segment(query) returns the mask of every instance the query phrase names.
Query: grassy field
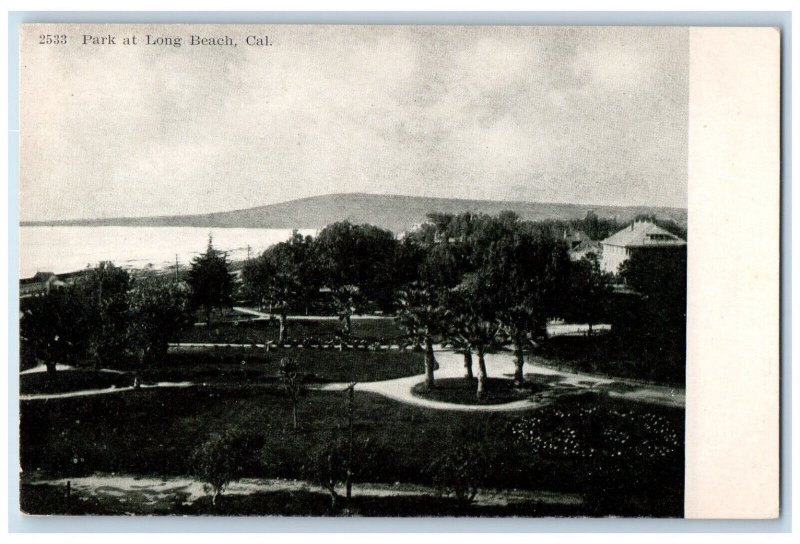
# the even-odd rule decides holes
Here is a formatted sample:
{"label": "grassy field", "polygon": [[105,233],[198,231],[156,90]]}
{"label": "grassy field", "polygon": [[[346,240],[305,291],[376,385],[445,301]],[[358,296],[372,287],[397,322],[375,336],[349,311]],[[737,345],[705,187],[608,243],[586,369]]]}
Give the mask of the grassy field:
{"label": "grassy field", "polygon": [[521,388],[515,387],[512,380],[497,378],[488,378],[484,398],[478,401],[476,396],[477,386],[477,377],[470,380],[462,378],[437,379],[435,388],[428,390],[424,383],[417,384],[412,390],[414,395],[431,400],[460,404],[501,404],[527,398],[546,389],[546,385],[534,383],[527,383]]}
{"label": "grassy field", "polygon": [[[350,351],[344,352],[295,349],[279,349],[271,351],[221,348],[222,349],[170,353],[160,362],[137,372],[144,384],[163,382],[186,382],[225,385],[269,384],[278,382],[280,361],[284,356],[298,361],[306,383],[346,382],[354,381],[361,382],[385,380],[422,374],[424,370],[423,354],[410,351],[383,351],[379,352],[361,351]],[[48,394],[133,385],[136,367],[132,367],[127,373],[116,373],[82,369],[59,371],[52,377],[43,372],[20,375],[20,394]]]}
{"label": "grassy field", "polygon": [[533,353],[528,355],[529,361],[562,369],[641,381],[650,383],[685,387],[685,360],[683,351],[679,354],[667,353],[645,355],[628,353],[625,344],[612,334],[589,337],[569,336],[551,338]]}
{"label": "grassy field", "polygon": [[[202,343],[261,344],[268,340],[274,342],[278,340],[279,330],[278,321],[258,320],[213,323],[211,327],[195,326],[182,332],[175,342]],[[356,319],[352,320],[352,335],[358,338],[395,340],[405,333],[393,319]],[[340,321],[336,319],[310,320],[295,320],[289,319],[288,336],[292,338],[316,337],[321,338],[334,337],[343,329]]]}
{"label": "grassy field", "polygon": [[[682,515],[683,461],[683,411],[622,404],[598,395],[573,397],[553,407],[529,413],[459,413],[424,410],[365,393],[356,394],[356,435],[359,440],[368,439],[368,459],[357,468],[356,481],[431,484],[430,468],[439,456],[460,444],[480,442],[491,452],[486,487],[528,489],[583,493],[588,499],[583,515],[644,515],[677,516]],[[311,453],[346,428],[346,405],[343,393],[310,392],[300,400],[300,430],[292,430],[290,405],[277,387],[214,387],[167,390],[141,390],[109,395],[42,402],[21,402],[21,457],[25,476],[44,475],[67,477],[99,472],[150,475],[180,475],[189,473],[187,462],[194,447],[216,432],[234,430],[261,435],[265,442],[253,477],[304,478],[314,458]],[[658,450],[644,449],[641,445],[660,445]]]}
{"label": "grassy field", "polygon": [[410,351],[384,351],[378,352],[293,349],[258,350],[221,348],[217,350],[198,352],[184,352],[170,353],[162,364],[155,365],[142,372],[142,377],[147,381],[204,381],[247,382],[273,379],[279,376],[280,359],[287,357],[297,362],[301,371],[309,382],[343,382],[356,381],[360,382],[384,380],[422,374],[424,370],[423,354]]}

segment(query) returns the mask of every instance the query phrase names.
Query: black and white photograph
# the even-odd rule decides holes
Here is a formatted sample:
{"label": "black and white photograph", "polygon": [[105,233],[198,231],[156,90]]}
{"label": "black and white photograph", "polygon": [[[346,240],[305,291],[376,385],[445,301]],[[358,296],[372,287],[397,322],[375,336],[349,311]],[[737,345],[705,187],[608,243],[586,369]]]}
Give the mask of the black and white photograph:
{"label": "black and white photograph", "polygon": [[683,517],[685,493],[690,44],[688,27],[308,25],[164,25],[23,24],[20,37],[19,364],[19,509],[26,515],[409,517]]}

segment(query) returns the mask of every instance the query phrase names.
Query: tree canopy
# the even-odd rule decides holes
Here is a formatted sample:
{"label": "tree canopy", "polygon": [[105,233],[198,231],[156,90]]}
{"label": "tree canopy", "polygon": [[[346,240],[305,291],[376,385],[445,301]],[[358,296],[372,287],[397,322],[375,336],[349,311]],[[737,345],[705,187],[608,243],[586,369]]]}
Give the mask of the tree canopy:
{"label": "tree canopy", "polygon": [[188,276],[188,282],[190,289],[190,301],[193,307],[205,309],[207,324],[211,321],[213,310],[232,306],[235,281],[235,277],[230,268],[230,264],[226,253],[214,248],[212,238],[210,235],[206,252],[193,259]]}

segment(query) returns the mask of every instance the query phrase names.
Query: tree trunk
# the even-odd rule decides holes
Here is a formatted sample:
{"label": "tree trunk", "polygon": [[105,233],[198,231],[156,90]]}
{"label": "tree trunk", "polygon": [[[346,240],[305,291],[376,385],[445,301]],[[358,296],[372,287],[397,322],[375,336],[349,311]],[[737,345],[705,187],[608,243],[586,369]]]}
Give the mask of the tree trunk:
{"label": "tree trunk", "polygon": [[212,320],[212,309],[209,305],[206,308],[206,326],[209,330],[210,329]]}
{"label": "tree trunk", "polygon": [[587,336],[592,336],[593,330],[593,326],[591,322],[588,325],[588,332]]}
{"label": "tree trunk", "polygon": [[278,341],[280,346],[284,345],[286,341],[287,330],[288,326],[288,318],[286,312],[281,312],[279,320],[279,339]]}
{"label": "tree trunk", "polygon": [[218,504],[218,499],[220,495],[220,491],[215,489],[213,492],[212,497],[212,507],[216,509],[216,508]]}
{"label": "tree trunk", "polygon": [[521,332],[518,331],[514,333],[514,355],[515,353],[514,363],[515,367],[514,380],[515,385],[520,386],[524,383],[524,376],[523,371],[524,361],[523,340],[523,336]]}
{"label": "tree trunk", "polygon": [[479,370],[478,374],[477,397],[478,400],[482,400],[484,396],[486,385],[487,378],[487,374],[485,360],[485,353],[484,355],[483,347],[479,347],[477,351],[478,351],[478,366]]}
{"label": "tree trunk", "polygon": [[298,430],[298,411],[297,400],[295,399],[293,403],[293,426],[294,430]]}
{"label": "tree trunk", "polygon": [[350,312],[344,314],[343,319],[343,331],[345,335],[345,336],[349,337],[351,334],[352,328]]}
{"label": "tree trunk", "polygon": [[329,486],[329,491],[331,502],[331,510],[335,512],[337,509],[339,495],[338,494],[333,486]]}
{"label": "tree trunk", "polygon": [[433,350],[433,343],[430,336],[426,336],[424,341],[425,343],[425,369],[426,375],[425,384],[428,389],[434,387],[434,371],[436,363]]}
{"label": "tree trunk", "polygon": [[55,375],[57,371],[56,366],[56,361],[47,360],[45,361],[46,371],[48,376],[51,377],[55,376]]}
{"label": "tree trunk", "polygon": [[468,348],[464,350],[464,356],[465,378],[471,381],[474,377],[473,370],[472,349]]}

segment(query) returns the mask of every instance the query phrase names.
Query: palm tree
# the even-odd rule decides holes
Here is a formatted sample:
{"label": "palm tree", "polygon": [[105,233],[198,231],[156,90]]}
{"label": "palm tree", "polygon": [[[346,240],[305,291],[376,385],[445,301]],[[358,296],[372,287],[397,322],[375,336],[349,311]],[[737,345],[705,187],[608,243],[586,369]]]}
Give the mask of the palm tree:
{"label": "palm tree", "polygon": [[434,385],[434,372],[436,365],[433,349],[433,338],[442,328],[443,309],[440,304],[440,297],[436,290],[431,287],[420,282],[415,282],[400,290],[398,297],[399,320],[409,337],[424,346],[425,356],[425,362],[426,386],[431,389]]}
{"label": "palm tree", "polygon": [[465,342],[470,346],[470,351],[474,350],[478,358],[478,379],[476,395],[478,400],[482,400],[485,394],[487,379],[487,371],[485,359],[486,354],[497,346],[501,338],[502,325],[498,319],[493,297],[486,294],[491,291],[491,286],[484,285],[481,272],[466,275],[462,283],[452,291],[449,300],[451,304],[451,309],[456,308],[455,316],[458,316],[455,321]]}

